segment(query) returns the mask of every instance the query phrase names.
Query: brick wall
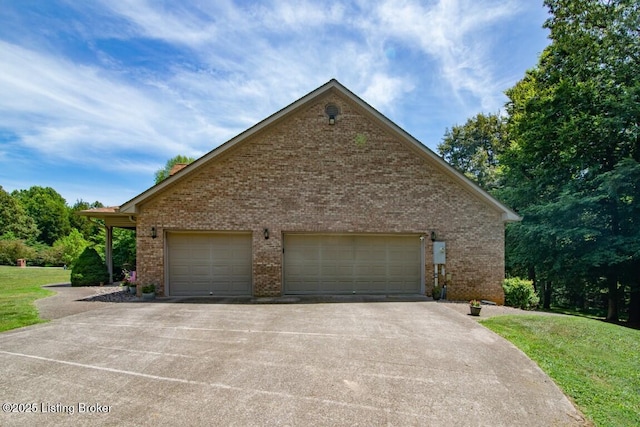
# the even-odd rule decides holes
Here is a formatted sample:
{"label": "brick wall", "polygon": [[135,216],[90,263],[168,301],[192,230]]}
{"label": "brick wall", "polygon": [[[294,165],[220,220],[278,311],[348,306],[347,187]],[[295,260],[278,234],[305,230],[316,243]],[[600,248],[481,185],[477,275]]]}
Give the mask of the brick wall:
{"label": "brick wall", "polygon": [[[368,232],[429,233],[433,229],[447,244],[447,272],[453,274],[447,293],[450,299],[483,298],[503,303],[501,283],[504,275],[504,227],[500,213],[467,191],[409,144],[383,126],[348,98],[331,91],[220,155],[142,204],[138,217],[138,269],[140,281],[159,283],[162,290],[165,279],[164,230],[253,230],[253,293],[257,296],[274,296],[282,293],[282,233],[298,231],[339,232]],[[427,293],[431,290],[433,273],[431,240],[427,239],[426,264]],[[341,109],[334,125],[329,125],[324,107],[331,102]],[[267,241],[262,236],[263,228],[269,228],[271,236]],[[158,228],[158,238],[151,239],[151,226]]]}

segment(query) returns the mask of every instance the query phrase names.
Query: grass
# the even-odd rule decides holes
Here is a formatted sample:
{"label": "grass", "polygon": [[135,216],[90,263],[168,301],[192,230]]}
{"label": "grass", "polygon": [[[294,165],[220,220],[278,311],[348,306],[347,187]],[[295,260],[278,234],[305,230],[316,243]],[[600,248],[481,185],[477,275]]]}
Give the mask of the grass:
{"label": "grass", "polygon": [[59,268],[21,268],[10,266],[0,266],[0,332],[21,327],[43,322],[39,317],[38,312],[34,304],[34,300],[55,294],[54,292],[42,288],[41,285],[70,282],[70,271]]}
{"label": "grass", "polygon": [[584,414],[597,426],[640,426],[640,331],[583,317],[563,316],[517,315],[519,316],[499,316],[482,321],[482,324],[512,342],[540,366],[576,404]]}

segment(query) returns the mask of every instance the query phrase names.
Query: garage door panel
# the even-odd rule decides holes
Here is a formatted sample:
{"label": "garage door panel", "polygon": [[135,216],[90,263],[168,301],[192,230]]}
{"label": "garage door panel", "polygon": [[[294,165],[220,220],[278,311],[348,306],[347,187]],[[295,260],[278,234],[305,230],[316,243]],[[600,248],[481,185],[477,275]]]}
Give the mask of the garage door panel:
{"label": "garage door panel", "polygon": [[353,266],[348,264],[346,266],[342,263],[337,263],[333,265],[325,265],[321,266],[320,271],[320,277],[326,278],[328,279],[334,277],[334,278],[341,277],[345,275],[352,275]]}
{"label": "garage door panel", "polygon": [[388,267],[383,264],[377,264],[375,265],[359,265],[354,268],[354,272],[356,277],[362,277],[366,280],[372,280],[377,277],[384,277],[387,275]]}
{"label": "garage door panel", "polygon": [[419,236],[337,235],[305,234],[285,235],[284,278],[285,293],[315,294],[328,293],[419,293],[421,280],[421,247]]}
{"label": "garage door panel", "polygon": [[312,275],[310,271],[306,270],[304,266],[297,265],[293,265],[289,268],[289,272],[291,276],[300,277],[307,273],[307,277],[308,276]]}
{"label": "garage door panel", "polygon": [[233,271],[232,267],[227,265],[222,265],[218,266],[213,266],[212,269],[213,275],[216,277],[232,275],[232,271]]}
{"label": "garage door panel", "polygon": [[329,280],[323,280],[316,288],[317,293],[334,293],[338,294],[348,292],[350,291],[348,290],[345,291],[345,287],[343,281]]}
{"label": "garage door panel", "polygon": [[352,263],[353,259],[354,259],[352,251],[349,251],[333,249],[331,250],[327,250],[322,253],[322,259],[327,261],[331,261],[337,263]]}
{"label": "garage door panel", "polygon": [[184,276],[189,274],[189,268],[188,266],[171,264],[171,267],[175,276]]}
{"label": "garage door panel", "polygon": [[191,251],[188,257],[183,258],[183,260],[190,260],[191,264],[196,263],[203,265],[209,264],[211,260],[210,255],[206,250],[202,249],[201,249],[197,251]]}
{"label": "garage door panel", "polygon": [[248,269],[246,265],[234,265],[230,266],[230,273],[237,281],[239,277],[243,280],[245,280],[251,276],[251,267],[250,265]]}
{"label": "garage door panel", "polygon": [[389,292],[388,287],[386,281],[377,282],[373,281],[364,281],[360,282],[356,282],[354,286],[355,292],[360,294],[365,293],[385,293]]}
{"label": "garage door panel", "polygon": [[171,295],[178,296],[196,296],[209,295],[209,284],[207,280],[206,282],[192,281],[194,280],[180,281],[179,280],[172,283],[172,288]]}
{"label": "garage door panel", "polygon": [[252,267],[251,235],[247,233],[187,233],[173,232],[168,234],[168,266],[169,291],[171,295],[251,295]]}
{"label": "garage door panel", "polygon": [[311,293],[319,291],[318,286],[318,281],[314,280],[308,280],[300,279],[296,281],[291,281],[288,286],[288,293],[297,293],[301,294],[306,293]]}
{"label": "garage door panel", "polygon": [[209,277],[211,273],[211,269],[209,265],[194,265],[188,270],[190,270],[190,274],[197,277],[198,276],[203,277],[201,276],[208,277]]}
{"label": "garage door panel", "polygon": [[396,283],[393,284],[393,287],[390,288],[390,291],[396,293],[414,293],[413,289],[414,290],[416,286],[420,286],[418,285],[420,284],[413,281],[412,282]]}

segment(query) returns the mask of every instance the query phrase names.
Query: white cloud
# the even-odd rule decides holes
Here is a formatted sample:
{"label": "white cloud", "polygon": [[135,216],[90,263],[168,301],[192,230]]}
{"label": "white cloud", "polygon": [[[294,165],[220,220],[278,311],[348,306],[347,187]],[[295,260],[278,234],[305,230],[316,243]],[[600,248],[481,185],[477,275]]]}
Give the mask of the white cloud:
{"label": "white cloud", "polygon": [[396,78],[381,74],[375,74],[372,77],[369,85],[362,95],[364,100],[380,109],[390,106],[393,102],[398,100],[404,93],[412,91],[414,86],[402,78]]}
{"label": "white cloud", "polygon": [[125,2],[108,0],[101,2],[103,6],[134,24],[140,34],[152,38],[156,38],[175,43],[180,43],[191,46],[214,40],[219,36],[219,23],[224,22],[220,20],[216,23],[215,14],[209,14],[202,10],[187,8],[188,3],[175,2],[166,7],[162,3],[154,2],[153,4],[145,0],[130,0]]}
{"label": "white cloud", "polygon": [[[193,91],[193,95],[216,91],[214,98],[218,103],[236,105],[246,100],[256,106],[250,115],[233,113],[232,118],[245,117],[244,124],[261,119],[319,85],[335,77],[343,81],[355,82],[355,90],[373,92],[372,84],[379,88],[382,81],[394,83],[394,89],[401,86],[406,90],[413,84],[400,84],[401,76],[387,67],[383,51],[371,53],[368,39],[361,36],[358,22],[370,20],[368,7],[361,9],[362,15],[353,16],[354,6],[337,3],[327,5],[310,2],[285,2],[255,3],[243,8],[227,2],[195,9],[184,7],[172,12],[140,0],[131,3],[109,2],[104,4],[135,25],[145,36],[188,46],[201,64],[205,64],[212,70],[175,70],[175,75],[168,80],[183,92]],[[383,106],[391,103],[398,96],[378,92],[376,98]],[[201,97],[194,96],[195,102],[201,102]]]}
{"label": "white cloud", "polygon": [[409,46],[416,46],[426,54],[435,59],[439,66],[438,72],[450,86],[460,101],[465,91],[480,99],[483,108],[491,109],[496,108],[497,99],[501,99],[500,87],[496,87],[494,76],[498,64],[493,64],[489,61],[491,45],[490,29],[492,25],[517,13],[519,9],[518,3],[511,1],[440,0],[431,7],[426,7],[415,1],[404,1],[388,0],[379,4],[376,10],[376,20],[368,23],[367,32],[381,38],[397,39]]}
{"label": "white cloud", "polygon": [[195,126],[200,137],[213,137],[205,132],[212,127],[193,119],[198,115],[187,114],[187,110],[159,97],[155,91],[106,75],[99,69],[75,64],[0,41],[0,55],[4,60],[3,70],[0,74],[0,109],[5,123],[11,123],[14,132],[18,134],[22,143],[39,151],[69,160],[76,160],[80,157],[95,158],[98,164],[103,156],[121,150],[174,153],[189,147],[190,143],[182,138],[193,133]]}
{"label": "white cloud", "polygon": [[[385,114],[401,111],[412,94],[422,103],[433,102],[438,105],[419,106],[431,116],[466,103],[495,111],[502,102],[503,81],[495,78],[500,65],[491,62],[492,28],[517,14],[520,4],[513,0],[438,0],[425,3],[411,0],[318,3],[308,2],[249,2],[241,6],[229,0],[210,2],[152,2],[147,0],[115,1],[68,3],[81,18],[65,29],[51,28],[50,35],[58,31],[81,40],[91,52],[76,58],[63,48],[57,50],[35,44],[39,33],[31,32],[29,48],[0,40],[0,128],[10,129],[13,142],[54,159],[94,162],[95,167],[119,171],[134,168],[141,173],[154,172],[168,158],[178,154],[200,156],[334,77]],[[154,44],[149,50],[152,64],[140,63],[127,48],[146,46],[150,39]],[[168,60],[160,65],[152,62],[157,49],[160,54],[166,53]],[[455,106],[441,106],[444,98],[456,98]],[[396,122],[412,121],[407,117],[389,116]],[[119,49],[111,49],[114,38]],[[20,44],[19,37],[10,38]]]}
{"label": "white cloud", "polygon": [[281,32],[285,29],[289,31],[292,29],[308,31],[311,28],[317,28],[332,24],[344,24],[346,8],[344,4],[339,2],[329,3],[323,3],[304,1],[298,1],[293,3],[281,2],[275,2],[270,4],[258,3],[253,7],[252,16],[260,21],[261,26]]}

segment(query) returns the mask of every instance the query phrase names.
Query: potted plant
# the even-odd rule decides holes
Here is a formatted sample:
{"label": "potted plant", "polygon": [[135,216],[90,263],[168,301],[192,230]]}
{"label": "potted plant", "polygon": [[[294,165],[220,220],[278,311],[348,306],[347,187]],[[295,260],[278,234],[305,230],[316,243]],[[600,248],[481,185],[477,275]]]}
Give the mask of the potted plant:
{"label": "potted plant", "polygon": [[470,314],[473,316],[479,316],[482,307],[481,306],[481,302],[477,300],[474,299],[469,302],[470,308]]}
{"label": "potted plant", "polygon": [[135,279],[128,270],[123,270],[123,276],[124,276],[121,282],[121,286],[123,287],[123,291],[126,293],[134,294],[134,296],[137,292],[137,287],[135,281]]}
{"label": "potted plant", "polygon": [[142,298],[145,300],[151,300],[155,298],[155,285],[153,284],[148,284],[150,285],[143,286],[142,289]]}
{"label": "potted plant", "polygon": [[434,285],[432,292],[432,296],[434,301],[438,301],[441,297],[441,291],[442,291],[441,287],[436,285],[435,287]]}
{"label": "potted plant", "polygon": [[137,293],[137,283],[135,282],[129,282],[128,285],[129,293],[133,295],[136,295]]}

